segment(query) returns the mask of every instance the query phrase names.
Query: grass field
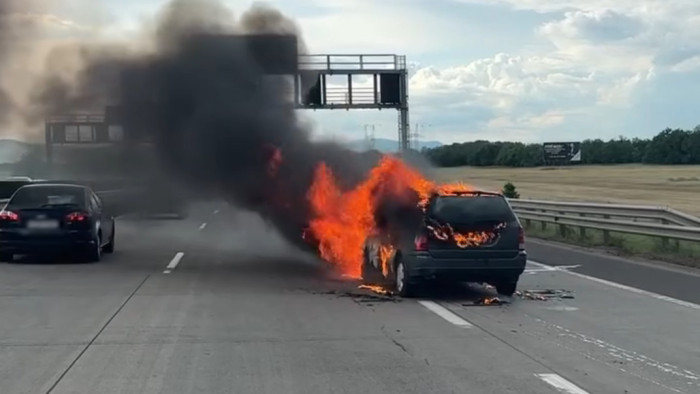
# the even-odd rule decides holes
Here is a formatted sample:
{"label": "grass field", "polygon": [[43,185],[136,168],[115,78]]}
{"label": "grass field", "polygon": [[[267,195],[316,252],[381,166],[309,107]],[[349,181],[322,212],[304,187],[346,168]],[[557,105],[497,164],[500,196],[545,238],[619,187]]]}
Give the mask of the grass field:
{"label": "grass field", "polygon": [[475,186],[491,190],[500,190],[506,182],[513,182],[522,198],[569,201],[585,201],[668,206],[692,214],[700,216],[700,165],[690,166],[621,165],[609,166],[598,166],[591,165],[554,168],[484,168],[474,167],[440,168],[435,170],[433,177],[442,182],[455,181],[462,181]]}

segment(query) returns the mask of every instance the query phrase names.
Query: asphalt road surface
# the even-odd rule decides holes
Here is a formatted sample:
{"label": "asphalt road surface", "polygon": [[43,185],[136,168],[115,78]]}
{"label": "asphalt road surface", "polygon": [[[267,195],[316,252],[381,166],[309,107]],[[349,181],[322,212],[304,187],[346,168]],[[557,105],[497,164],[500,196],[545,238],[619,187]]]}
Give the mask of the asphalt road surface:
{"label": "asphalt road surface", "polygon": [[25,261],[0,265],[0,394],[261,393],[531,393],[535,394],[582,393],[700,393],[700,305],[700,276],[692,272],[649,266],[539,243],[529,243],[532,262],[521,279],[520,290],[566,289],[575,298],[531,299],[515,296],[507,306],[481,306],[474,302],[494,291],[474,284],[464,289],[444,289],[419,300],[401,300],[375,295],[329,273],[312,259],[301,257],[286,248],[259,220],[218,203],[197,205],[188,219],[144,221],[123,218],[118,222],[116,252],[95,265]]}

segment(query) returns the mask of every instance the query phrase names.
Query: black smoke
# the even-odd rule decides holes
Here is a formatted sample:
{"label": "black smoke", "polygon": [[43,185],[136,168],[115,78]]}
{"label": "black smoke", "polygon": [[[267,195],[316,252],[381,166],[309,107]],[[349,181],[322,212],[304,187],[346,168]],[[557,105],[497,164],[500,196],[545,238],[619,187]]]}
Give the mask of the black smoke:
{"label": "black smoke", "polygon": [[[126,152],[124,158],[129,162],[133,177],[148,172],[175,182],[193,195],[216,195],[242,207],[259,213],[273,223],[289,241],[300,242],[303,228],[310,216],[306,197],[316,166],[322,161],[328,163],[346,188],[360,181],[377,160],[377,155],[360,155],[330,143],[311,143],[309,128],[300,120],[289,95],[290,83],[283,76],[270,76],[246,47],[216,45],[218,36],[233,34],[283,34],[296,36],[300,53],[306,49],[295,22],[273,9],[256,4],[237,19],[218,1],[173,0],[164,8],[149,40],[150,47],[136,51],[129,47],[86,46],[81,51],[84,64],[75,83],[50,74],[42,81],[34,96],[42,113],[50,113],[91,110],[108,105],[120,105],[119,113],[133,147],[141,140],[152,140],[158,163],[140,164],[133,152]],[[275,148],[280,150],[282,158],[278,171],[272,176],[267,170]]]}
{"label": "black smoke", "polygon": [[[0,78],[5,74],[9,64],[8,59],[10,59],[14,50],[13,42],[17,37],[20,32],[15,22],[12,18],[13,10],[9,1],[5,0],[0,0]],[[4,125],[8,120],[9,115],[15,110],[13,101],[1,78],[0,80],[0,126]]]}

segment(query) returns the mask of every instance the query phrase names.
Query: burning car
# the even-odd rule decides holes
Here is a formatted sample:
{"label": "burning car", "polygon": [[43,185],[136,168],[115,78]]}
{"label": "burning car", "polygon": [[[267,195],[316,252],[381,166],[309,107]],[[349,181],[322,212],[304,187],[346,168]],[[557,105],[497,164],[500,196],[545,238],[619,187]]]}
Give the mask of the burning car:
{"label": "burning car", "polygon": [[501,194],[471,190],[440,194],[436,193],[425,202],[421,215],[411,229],[382,228],[386,223],[378,222],[379,232],[367,238],[364,246],[362,267],[361,267],[363,282],[368,285],[388,286],[401,296],[410,296],[421,281],[432,280],[467,282],[484,282],[493,285],[500,294],[512,296],[516,289],[519,278],[524,271],[527,258],[524,243],[524,231],[508,202]]}

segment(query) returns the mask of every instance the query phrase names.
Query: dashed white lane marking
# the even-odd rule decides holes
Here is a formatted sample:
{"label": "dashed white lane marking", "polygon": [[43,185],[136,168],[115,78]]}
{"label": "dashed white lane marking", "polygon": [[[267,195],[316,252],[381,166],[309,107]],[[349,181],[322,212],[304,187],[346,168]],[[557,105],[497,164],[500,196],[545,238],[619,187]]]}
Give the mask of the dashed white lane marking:
{"label": "dashed white lane marking", "polygon": [[177,266],[181,260],[183,258],[184,254],[183,252],[178,252],[173,258],[167,266],[163,273],[168,274],[172,272]]}
{"label": "dashed white lane marking", "polygon": [[218,209],[213,211],[214,214],[217,214],[221,211]]}
{"label": "dashed white lane marking", "polygon": [[569,381],[560,376],[556,374],[548,373],[543,374],[536,374],[534,375],[555,388],[562,393],[571,394],[589,394],[588,392],[575,385]]}
{"label": "dashed white lane marking", "polygon": [[636,294],[648,296],[658,300],[669,302],[681,306],[697,310],[700,310],[700,305],[685,301],[666,296],[648,291],[614,282],[590,276],[555,266],[550,266],[530,260],[528,260],[528,263],[546,270],[562,272],[580,278],[589,280],[619,289],[631,292]]}
{"label": "dashed white lane marking", "polygon": [[451,323],[457,326],[468,328],[473,327],[473,325],[459,316],[454,313],[450,311],[446,308],[432,301],[420,300],[419,303],[429,310]]}
{"label": "dashed white lane marking", "polygon": [[205,223],[202,223],[199,228],[199,230],[204,230],[204,229],[207,225],[206,221]]}

